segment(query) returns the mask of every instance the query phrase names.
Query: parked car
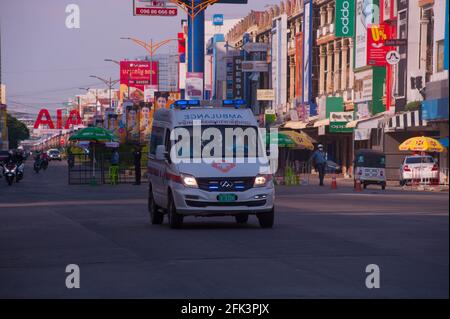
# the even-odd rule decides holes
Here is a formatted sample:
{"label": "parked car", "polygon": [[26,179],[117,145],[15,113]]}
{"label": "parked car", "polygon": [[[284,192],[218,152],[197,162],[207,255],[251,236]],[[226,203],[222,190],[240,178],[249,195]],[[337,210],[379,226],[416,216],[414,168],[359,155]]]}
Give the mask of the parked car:
{"label": "parked car", "polygon": [[412,156],[406,156],[400,168],[400,185],[405,185],[413,181],[419,181],[423,180],[427,181],[432,184],[438,183],[439,179],[439,167],[433,157],[428,155],[414,155]]}
{"label": "parked car", "polygon": [[60,151],[56,149],[50,149],[47,153],[48,157],[50,161],[55,160],[61,161],[62,159]]}

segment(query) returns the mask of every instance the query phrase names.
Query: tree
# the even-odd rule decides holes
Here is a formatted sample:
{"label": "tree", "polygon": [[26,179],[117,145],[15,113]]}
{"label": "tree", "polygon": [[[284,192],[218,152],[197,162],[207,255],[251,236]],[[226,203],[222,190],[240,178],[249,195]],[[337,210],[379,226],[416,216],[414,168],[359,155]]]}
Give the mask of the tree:
{"label": "tree", "polygon": [[27,139],[31,136],[29,130],[26,125],[13,116],[9,114],[7,114],[7,125],[8,129],[9,147],[10,149],[14,149],[18,147],[19,142]]}

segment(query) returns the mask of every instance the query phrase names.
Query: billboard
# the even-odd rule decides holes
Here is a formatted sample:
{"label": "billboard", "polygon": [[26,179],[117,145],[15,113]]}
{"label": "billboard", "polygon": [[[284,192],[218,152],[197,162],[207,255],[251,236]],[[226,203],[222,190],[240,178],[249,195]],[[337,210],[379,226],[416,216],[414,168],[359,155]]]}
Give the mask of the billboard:
{"label": "billboard", "polygon": [[390,39],[392,37],[389,33],[390,28],[386,28],[384,24],[380,25],[371,25],[367,27],[367,64],[371,66],[386,66],[387,64],[386,56],[391,47],[385,46],[385,41]]}
{"label": "billboard", "polygon": [[79,112],[75,109],[71,110],[67,117],[64,120],[62,112],[60,108],[56,112],[56,121],[53,120],[48,110],[44,108],[39,111],[38,115],[33,127],[35,130],[43,128],[47,130],[60,130],[64,129],[66,130],[72,128],[77,127],[82,125],[82,121]]}
{"label": "billboard", "polygon": [[146,85],[158,85],[158,62],[140,61],[120,61],[120,93],[122,102],[125,95],[130,99],[136,101],[144,101],[144,91]]}
{"label": "billboard", "polygon": [[272,48],[271,52],[272,60],[272,86],[275,92],[275,99],[271,109],[274,109],[286,105],[287,101],[287,29],[287,14],[283,14],[278,17],[275,17],[273,21],[272,36]]}
{"label": "billboard", "polygon": [[354,37],[355,17],[355,0],[336,0],[336,5],[335,16],[336,26],[335,33],[336,37]]}
{"label": "billboard", "polygon": [[302,99],[302,103],[307,104],[311,103],[312,97],[312,28],[313,4],[311,0],[304,0],[304,15],[303,38],[303,68]]}
{"label": "billboard", "polygon": [[188,72],[186,76],[186,96],[188,100],[202,100],[204,92],[203,93],[204,86],[203,73],[197,72]]}
{"label": "billboard", "polygon": [[133,0],[133,15],[138,16],[176,16],[178,13],[177,7],[170,3],[166,0]]}

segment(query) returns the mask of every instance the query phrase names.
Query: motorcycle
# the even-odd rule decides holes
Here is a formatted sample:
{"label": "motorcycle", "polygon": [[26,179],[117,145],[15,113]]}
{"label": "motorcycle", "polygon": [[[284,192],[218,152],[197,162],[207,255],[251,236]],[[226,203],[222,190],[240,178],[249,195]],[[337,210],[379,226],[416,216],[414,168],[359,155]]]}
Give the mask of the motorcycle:
{"label": "motorcycle", "polygon": [[16,177],[16,182],[19,183],[19,181],[23,179],[24,175],[24,165],[25,164],[21,163],[19,164],[18,164],[17,168],[16,172],[17,170]]}
{"label": "motorcycle", "polygon": [[17,165],[13,163],[8,163],[4,165],[4,174],[6,181],[9,186],[11,186],[13,182],[16,177],[17,173]]}
{"label": "motorcycle", "polygon": [[48,167],[49,162],[48,159],[44,159],[43,158],[42,163],[41,165],[43,170],[46,170]]}
{"label": "motorcycle", "polygon": [[33,168],[36,174],[38,174],[41,168],[42,168],[42,164],[40,159],[36,159],[34,163]]}

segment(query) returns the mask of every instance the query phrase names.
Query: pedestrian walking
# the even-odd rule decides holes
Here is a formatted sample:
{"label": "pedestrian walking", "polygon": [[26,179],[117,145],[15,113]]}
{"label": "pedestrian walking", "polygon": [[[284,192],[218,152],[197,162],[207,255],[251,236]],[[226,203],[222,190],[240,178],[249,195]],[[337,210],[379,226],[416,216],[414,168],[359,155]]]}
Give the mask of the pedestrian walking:
{"label": "pedestrian walking", "polygon": [[315,169],[319,174],[319,184],[320,186],[324,186],[324,182],[326,165],[326,156],[324,152],[324,148],[322,144],[319,144],[316,151],[314,152],[309,161],[313,163]]}
{"label": "pedestrian walking", "polygon": [[110,164],[111,164],[110,169],[110,173],[109,171],[110,177],[110,182],[112,185],[116,185],[118,184],[119,166],[120,161],[120,157],[119,153],[117,149],[115,149],[112,154]]}
{"label": "pedestrian walking", "polygon": [[135,181],[134,185],[140,185],[141,183],[141,159],[142,155],[140,146],[136,146],[133,153],[135,170]]}

